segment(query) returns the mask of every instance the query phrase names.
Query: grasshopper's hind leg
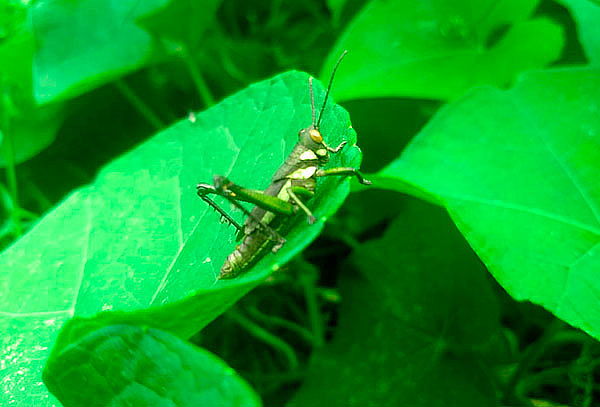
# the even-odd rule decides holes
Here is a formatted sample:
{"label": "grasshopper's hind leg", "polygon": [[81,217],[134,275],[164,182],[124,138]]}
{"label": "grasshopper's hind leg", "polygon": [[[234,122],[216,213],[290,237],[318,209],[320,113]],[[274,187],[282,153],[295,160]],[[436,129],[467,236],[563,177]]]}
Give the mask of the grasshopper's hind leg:
{"label": "grasshopper's hind leg", "polygon": [[[238,237],[243,237],[245,232],[244,228],[240,225],[211,199],[206,195],[213,194],[222,196],[234,206],[240,210],[248,217],[253,219],[256,224],[270,236],[276,243],[272,250],[275,252],[280,249],[286,241],[280,234],[256,216],[242,205],[239,201],[249,202],[262,207],[266,210],[274,210],[268,204],[272,202],[262,203],[259,198],[277,198],[266,195],[261,191],[249,190],[238,186],[225,178],[221,176],[215,176],[215,185],[205,184],[197,184],[197,195],[217,211],[226,221],[238,229]],[[289,203],[279,200],[285,204],[291,206]]]}
{"label": "grasshopper's hind leg", "polygon": [[238,236],[242,235],[244,231],[243,227],[228,214],[220,207],[210,198],[207,196],[210,194],[215,194],[220,195],[214,186],[209,184],[197,184],[197,195],[218,213],[220,214],[221,220],[226,222],[231,225],[237,230]]}

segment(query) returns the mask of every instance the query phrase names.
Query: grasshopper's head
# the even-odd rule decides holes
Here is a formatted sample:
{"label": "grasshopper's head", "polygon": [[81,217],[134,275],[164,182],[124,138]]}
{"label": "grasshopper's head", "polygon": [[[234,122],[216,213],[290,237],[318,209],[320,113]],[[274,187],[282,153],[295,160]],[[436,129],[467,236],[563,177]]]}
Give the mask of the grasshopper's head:
{"label": "grasshopper's head", "polygon": [[315,101],[313,87],[313,77],[308,78],[312,117],[312,125],[299,131],[299,144],[300,144],[309,150],[315,153],[317,159],[318,159],[322,162],[327,161],[329,152],[335,153],[338,152],[345,143],[344,142],[334,149],[330,147],[326,144],[320,131],[320,125],[331,89],[336,71],[342,59],[348,52],[344,51],[339,58],[333,69],[325,95],[325,97],[319,113],[318,120],[316,114]]}
{"label": "grasshopper's head", "polygon": [[319,158],[323,158],[327,156],[330,149],[325,142],[320,131],[313,126],[299,130],[299,143],[309,150],[313,151]]}

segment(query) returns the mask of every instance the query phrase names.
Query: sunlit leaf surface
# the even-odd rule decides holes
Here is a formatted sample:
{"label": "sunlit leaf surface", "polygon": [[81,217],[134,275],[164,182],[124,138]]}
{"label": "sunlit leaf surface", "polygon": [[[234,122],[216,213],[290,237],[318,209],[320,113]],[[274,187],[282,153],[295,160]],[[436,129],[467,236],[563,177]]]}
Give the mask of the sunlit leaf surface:
{"label": "sunlit leaf surface", "polygon": [[[195,185],[199,182],[211,182],[213,174],[221,174],[244,186],[261,189],[268,185],[272,175],[296,143],[298,130],[311,124],[311,115],[307,74],[292,71],[254,85],[191,119],[183,120],[106,166],[93,184],[74,193],[42,219],[36,227],[0,256],[0,329],[3,333],[0,359],[4,361],[2,395],[8,400],[44,406],[48,396],[40,380],[41,369],[59,329],[67,319],[74,317],[64,329],[54,349],[58,352],[97,328],[116,323],[145,324],[187,337],[215,318],[241,296],[308,245],[319,233],[326,219],[334,213],[348,194],[348,181],[335,176],[319,180],[317,195],[309,202],[319,222],[309,226],[303,217],[298,217],[282,249],[275,255],[269,254],[249,272],[231,281],[217,281],[216,277],[225,258],[235,248],[235,231],[219,221],[219,217],[195,195]],[[328,104],[321,126],[324,136],[332,146],[348,139],[346,149],[331,158],[330,166],[359,166],[361,153],[355,145],[355,132],[351,129],[348,114],[339,106]],[[315,81],[317,105],[323,100],[324,89]]]}

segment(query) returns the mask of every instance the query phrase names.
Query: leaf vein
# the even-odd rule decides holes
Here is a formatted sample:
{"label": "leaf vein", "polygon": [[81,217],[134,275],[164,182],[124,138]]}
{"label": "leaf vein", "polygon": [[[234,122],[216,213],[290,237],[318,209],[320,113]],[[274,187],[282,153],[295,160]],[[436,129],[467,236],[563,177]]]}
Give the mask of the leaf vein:
{"label": "leaf vein", "polygon": [[573,171],[556,153],[549,143],[546,137],[546,133],[542,129],[534,118],[533,115],[528,112],[512,97],[511,100],[516,109],[531,126],[535,128],[534,134],[541,140],[544,146],[554,160],[564,172],[567,177],[572,183],[591,211],[595,218],[597,224],[600,225],[600,208],[596,207],[593,200],[589,195],[583,185],[582,185]]}
{"label": "leaf vein", "polygon": [[84,234],[86,240],[83,248],[82,259],[82,264],[80,268],[80,274],[77,282],[77,286],[71,307],[68,310],[72,316],[75,314],[75,310],[81,290],[85,276],[86,267],[88,262],[88,258],[91,238],[92,224],[92,215],[90,207],[90,201],[91,197],[87,196],[85,201],[86,221],[86,226]]}
{"label": "leaf vein", "polygon": [[600,236],[600,228],[585,224],[561,215],[535,208],[514,204],[499,200],[490,200],[477,197],[464,195],[460,196],[449,195],[445,194],[444,197],[456,200],[491,206],[522,212],[541,217],[561,223],[589,232],[597,236]]}

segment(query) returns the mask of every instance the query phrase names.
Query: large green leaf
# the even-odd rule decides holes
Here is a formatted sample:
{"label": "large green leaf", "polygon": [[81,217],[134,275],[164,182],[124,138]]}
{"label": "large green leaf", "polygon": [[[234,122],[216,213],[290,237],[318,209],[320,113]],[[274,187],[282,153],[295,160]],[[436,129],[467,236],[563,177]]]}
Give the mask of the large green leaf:
{"label": "large green leaf", "polygon": [[350,50],[336,81],[335,94],[338,100],[377,97],[409,97],[449,99],[459,96],[468,88],[482,84],[508,84],[520,71],[544,66],[558,58],[564,42],[560,26],[544,19],[527,19],[538,4],[539,0],[428,0],[415,2],[411,0],[372,0],[351,22],[332,50],[322,72],[322,77],[328,76],[336,60],[344,49]]}
{"label": "large green leaf", "polygon": [[556,0],[560,3],[567,7],[571,12],[577,23],[577,28],[580,41],[589,60],[595,65],[600,64],[600,26],[598,23],[600,20],[600,3],[589,0]]}
{"label": "large green leaf", "polygon": [[[273,174],[296,142],[299,129],[310,125],[311,116],[307,78],[305,73],[291,72],[254,85],[190,120],[181,121],[105,167],[93,184],[74,193],[44,218],[37,226],[0,256],[0,329],[3,333],[0,360],[10,360],[4,368],[7,379],[1,383],[4,400],[46,406],[48,395],[40,384],[40,372],[59,329],[65,321],[73,317],[62,331],[53,351],[58,352],[94,330],[107,325],[122,323],[148,325],[187,337],[212,320],[240,297],[309,244],[320,232],[326,219],[334,213],[348,194],[349,181],[333,177],[320,180],[317,193],[310,203],[319,222],[311,226],[300,216],[287,237],[287,242],[277,254],[264,257],[252,271],[230,281],[216,281],[221,264],[235,245],[235,230],[219,222],[219,217],[195,195],[195,183],[210,182],[214,174],[226,175],[239,184],[252,188],[266,188]],[[323,135],[331,145],[347,139],[350,144],[340,153],[333,156],[330,165],[359,166],[360,154],[347,112],[337,105],[328,104],[322,124]],[[318,103],[323,100],[324,88],[315,82]]]}
{"label": "large green leaf", "polygon": [[220,406],[225,407],[257,407],[261,405],[259,398],[245,382],[230,368],[211,353],[183,341],[175,336],[159,330],[127,325],[117,325],[103,328],[84,337],[81,341],[66,347],[58,357],[50,359],[44,373],[47,385],[66,407],[106,407],[126,407],[130,406],[175,407]]}
{"label": "large green leaf", "polygon": [[514,298],[540,304],[574,326],[581,328],[600,339],[600,305],[598,301],[600,254],[600,71],[593,69],[567,69],[527,74],[508,92],[486,87],[473,92],[463,99],[442,109],[414,140],[400,157],[378,175],[389,181],[406,183],[446,206],[457,225],[497,279]]}
{"label": "large green leaf", "polygon": [[365,243],[352,256],[362,275],[361,279],[344,274],[341,286],[342,304],[339,325],[334,340],[313,358],[307,381],[291,405],[321,407],[351,406],[480,407],[496,405],[492,381],[485,368],[491,352],[498,353],[499,314],[496,301],[481,264],[443,211],[435,207],[414,201],[408,204],[404,213],[392,223],[382,238]]}
{"label": "large green leaf", "polygon": [[136,24],[136,19],[158,9],[167,4],[169,0],[152,0],[148,1],[132,0],[111,1],[101,0],[40,0],[35,3],[32,16],[36,43],[36,49],[34,69],[34,97],[40,104],[77,95],[140,67],[149,61],[153,51],[152,37]]}

